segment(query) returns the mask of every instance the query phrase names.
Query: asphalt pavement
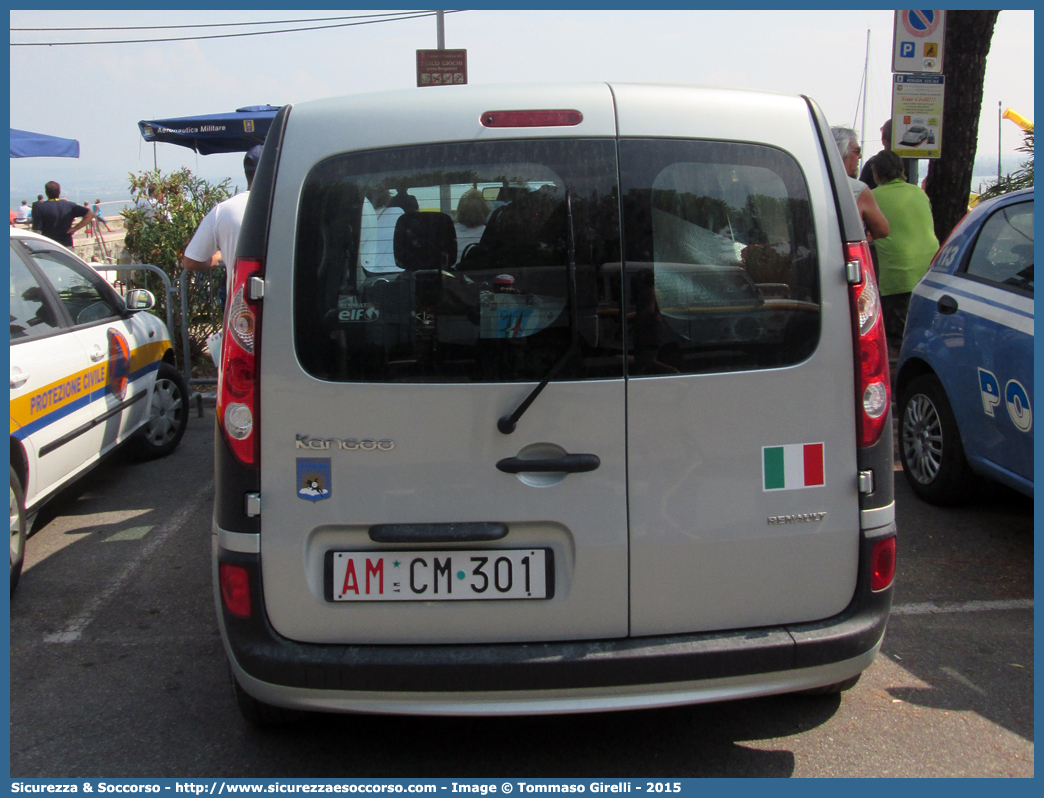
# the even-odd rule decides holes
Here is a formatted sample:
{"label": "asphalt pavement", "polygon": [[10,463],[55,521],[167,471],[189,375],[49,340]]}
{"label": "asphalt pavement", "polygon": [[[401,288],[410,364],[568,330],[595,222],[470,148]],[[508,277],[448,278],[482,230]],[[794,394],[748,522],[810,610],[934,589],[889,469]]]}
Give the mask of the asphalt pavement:
{"label": "asphalt pavement", "polygon": [[210,515],[213,496],[213,408],[201,420],[193,412],[182,446],[167,459],[142,464],[118,453],[50,504],[28,542],[25,571],[11,606],[11,772],[13,777],[430,777],[959,776],[1032,776],[1034,771],[1033,690],[1033,501],[1000,487],[985,488],[967,507],[946,510],[925,505],[911,494],[901,473],[895,474],[899,536],[895,608],[880,655],[855,688],[838,697],[785,696],[663,710],[552,717],[470,719],[315,715],[295,726],[260,733],[243,722],[233,701],[213,605],[210,565]]}

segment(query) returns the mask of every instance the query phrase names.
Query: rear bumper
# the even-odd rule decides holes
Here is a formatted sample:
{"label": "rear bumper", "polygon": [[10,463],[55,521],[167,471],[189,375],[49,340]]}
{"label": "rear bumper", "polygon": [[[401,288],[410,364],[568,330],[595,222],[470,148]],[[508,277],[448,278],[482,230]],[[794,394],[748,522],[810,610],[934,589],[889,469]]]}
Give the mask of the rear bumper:
{"label": "rear bumper", "polygon": [[[311,709],[429,714],[499,714],[589,711],[695,703],[794,691],[838,682],[862,672],[872,661],[883,637],[892,600],[892,588],[874,594],[869,588],[869,550],[875,540],[894,533],[894,523],[862,539],[858,584],[850,605],[839,615],[818,622],[720,632],[623,639],[514,644],[464,645],[334,645],[298,643],[278,636],[264,613],[259,555],[223,548],[214,535],[215,598],[224,643],[236,677],[247,692],[268,704]],[[243,566],[250,572],[253,615],[249,620],[230,615],[222,606],[216,578],[219,561]]]}

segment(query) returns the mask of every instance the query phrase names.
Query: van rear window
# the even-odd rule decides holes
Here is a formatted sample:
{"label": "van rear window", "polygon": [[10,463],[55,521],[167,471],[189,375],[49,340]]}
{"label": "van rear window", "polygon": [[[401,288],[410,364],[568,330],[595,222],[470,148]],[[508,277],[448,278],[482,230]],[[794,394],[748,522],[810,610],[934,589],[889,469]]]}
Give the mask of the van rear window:
{"label": "van rear window", "polygon": [[555,380],[599,379],[746,370],[792,365],[810,356],[820,340],[819,262],[806,183],[792,156],[763,145],[672,139],[542,139],[439,144],[342,154],[319,162],[305,180],[298,217],[294,280],[294,336],[299,363],[313,376],[330,381],[401,382],[535,382],[552,372]]}
{"label": "van rear window", "polygon": [[409,382],[538,381],[560,360],[565,360],[555,379],[591,379],[624,376],[624,361],[619,292],[598,277],[602,263],[620,263],[620,243],[616,153],[614,140],[550,139],[440,144],[343,154],[319,162],[304,183],[297,227],[294,280],[294,335],[298,360],[311,375],[330,381]]}
{"label": "van rear window", "polygon": [[818,345],[820,326],[819,262],[806,184],[797,164],[789,154],[763,145],[670,139],[620,141],[625,257],[631,293],[633,350],[629,374],[635,376],[744,370],[792,365],[808,357]]}

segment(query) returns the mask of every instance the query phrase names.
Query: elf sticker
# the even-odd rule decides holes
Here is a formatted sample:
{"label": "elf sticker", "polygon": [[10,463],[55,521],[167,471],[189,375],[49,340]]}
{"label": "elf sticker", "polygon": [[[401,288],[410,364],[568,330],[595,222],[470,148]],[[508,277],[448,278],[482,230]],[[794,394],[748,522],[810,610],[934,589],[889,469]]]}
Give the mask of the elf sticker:
{"label": "elf sticker", "polygon": [[330,498],[332,486],[331,481],[332,470],[330,458],[298,458],[297,462],[297,496],[304,500],[315,502]]}
{"label": "elf sticker", "polygon": [[824,443],[807,443],[762,447],[763,491],[791,490],[823,486],[825,482],[824,473]]}

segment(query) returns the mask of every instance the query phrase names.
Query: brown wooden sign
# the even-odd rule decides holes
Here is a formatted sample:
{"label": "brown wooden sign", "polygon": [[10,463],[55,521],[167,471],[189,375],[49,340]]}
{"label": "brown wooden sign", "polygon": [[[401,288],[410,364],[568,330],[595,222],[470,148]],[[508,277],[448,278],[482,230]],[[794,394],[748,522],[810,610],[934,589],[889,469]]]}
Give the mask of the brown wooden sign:
{"label": "brown wooden sign", "polygon": [[417,86],[422,87],[444,85],[460,85],[467,84],[467,53],[466,49],[444,50],[418,50],[416,51],[417,67]]}

